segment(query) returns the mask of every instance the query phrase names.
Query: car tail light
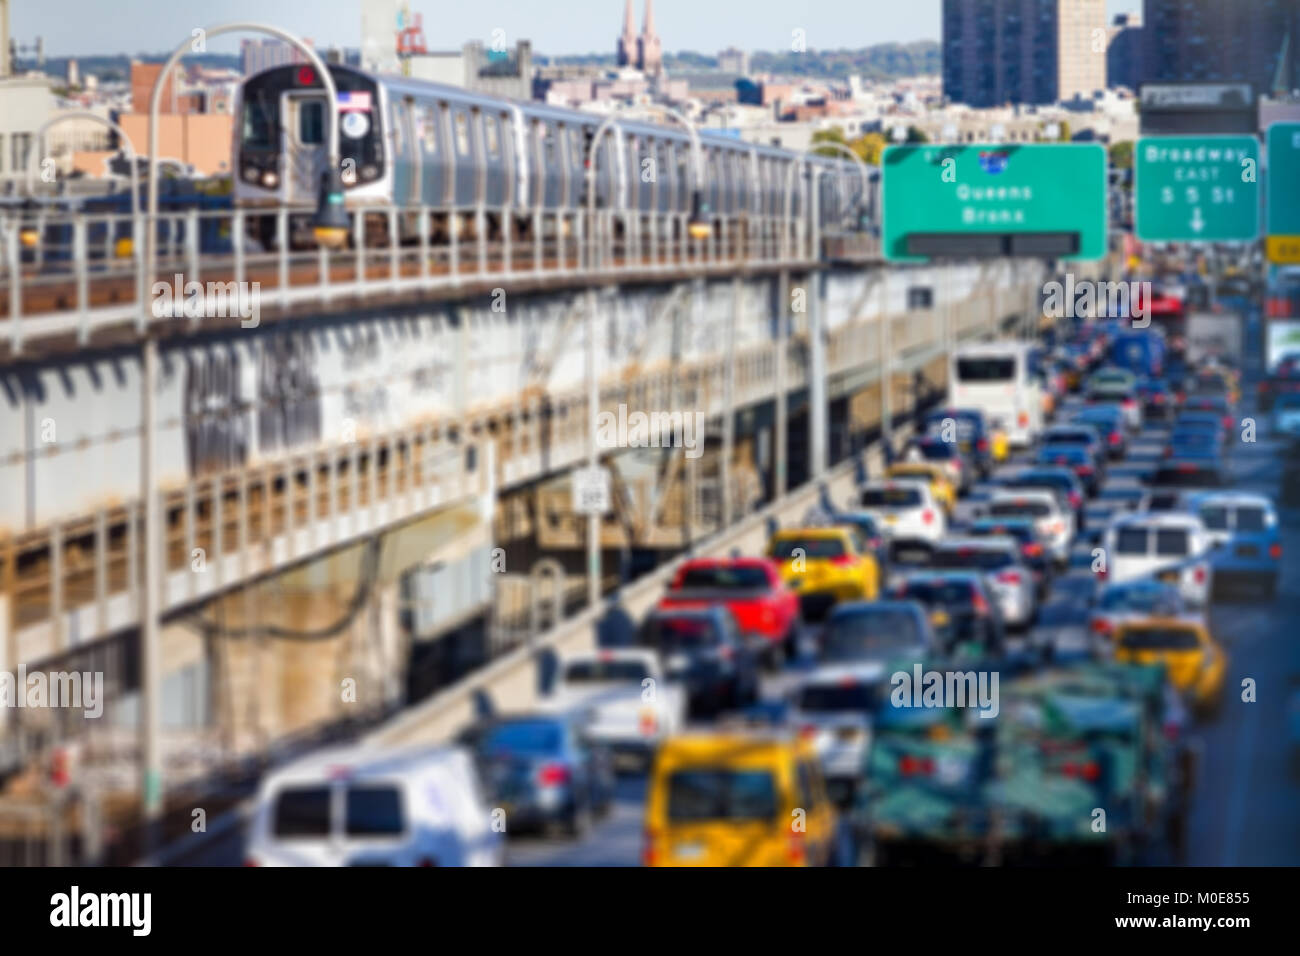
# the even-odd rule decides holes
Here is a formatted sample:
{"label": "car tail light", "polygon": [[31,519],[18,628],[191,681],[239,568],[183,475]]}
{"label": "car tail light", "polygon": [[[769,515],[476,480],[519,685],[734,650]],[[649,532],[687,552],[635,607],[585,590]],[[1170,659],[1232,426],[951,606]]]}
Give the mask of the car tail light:
{"label": "car tail light", "polygon": [[791,830],[787,846],[787,854],[790,862],[797,865],[806,862],[807,849],[805,839],[805,833],[801,830]]}
{"label": "car tail light", "polygon": [[986,616],[989,612],[989,606],[983,595],[977,593],[974,597],[973,602],[973,609],[975,614],[979,616]]}
{"label": "car tail light", "polygon": [[1182,403],[1186,401],[1186,395],[1184,391],[1180,391],[1176,393],[1176,398],[1177,402]]}
{"label": "car tail light", "polygon": [[1269,556],[1273,559],[1280,559],[1282,552],[1282,547],[1280,543],[1272,543],[1269,548]]}
{"label": "car tail light", "polygon": [[1194,579],[1197,584],[1201,584],[1205,582],[1206,578],[1206,571],[1204,566],[1197,566],[1194,570]]}
{"label": "car tail light", "polygon": [[1104,581],[1108,576],[1108,571],[1104,568],[1100,568],[1097,572],[1098,577]]}
{"label": "car tail light", "polygon": [[917,757],[910,755],[905,755],[900,758],[898,765],[899,772],[904,776],[922,775],[927,776],[933,773],[933,759],[928,757]]}
{"label": "car tail light", "polygon": [[658,730],[658,723],[657,716],[654,710],[648,708],[641,711],[639,718],[639,730],[642,736],[654,736]]}
{"label": "car tail light", "polygon": [[976,443],[976,448],[980,451],[987,451],[989,448],[989,441],[985,438],[979,438]]}
{"label": "car tail light", "polygon": [[1231,428],[1233,423],[1232,417],[1225,415],[1222,419],[1222,423],[1225,428]]}
{"label": "car tail light", "polygon": [[1017,422],[1020,427],[1027,427],[1029,423],[1029,415],[1025,412],[1020,412],[1017,417]]}
{"label": "car tail light", "polygon": [[1093,468],[1089,465],[1083,464],[1075,467],[1075,474],[1083,476],[1089,476],[1093,474]]}
{"label": "car tail light", "polygon": [[556,786],[569,782],[571,775],[569,768],[562,764],[551,763],[543,765],[539,770],[537,777],[540,786]]}
{"label": "car tail light", "polygon": [[1135,400],[1131,398],[1124,398],[1121,403],[1122,407],[1128,409],[1135,407]]}
{"label": "car tail light", "polygon": [[1165,400],[1165,394],[1157,392],[1152,395],[1152,401],[1156,404],[1162,404]]}
{"label": "car tail light", "polygon": [[814,737],[817,732],[817,727],[812,724],[802,724],[799,729],[799,736],[806,739]]}
{"label": "car tail light", "polygon": [[1113,630],[1109,621],[1104,618],[1094,618],[1091,622],[1091,628],[1095,633],[1103,635],[1109,635]]}
{"label": "car tail light", "polygon": [[836,556],[830,559],[831,564],[838,567],[844,567],[851,566],[854,561],[854,556],[847,554]]}
{"label": "car tail light", "polygon": [[718,654],[721,659],[725,661],[729,661],[733,659],[735,653],[733,648],[730,646],[724,646],[719,649]]}
{"label": "car tail light", "polygon": [[1075,491],[1070,491],[1067,496],[1072,508],[1078,508],[1082,502],[1082,497],[1080,493]]}
{"label": "car tail light", "polygon": [[1118,431],[1112,431],[1108,437],[1109,443],[1114,446],[1121,445],[1122,437]]}
{"label": "car tail light", "polygon": [[1195,465],[1191,464],[1183,464],[1178,466],[1177,471],[1180,473],[1194,473],[1197,469]]}
{"label": "car tail light", "polygon": [[426,868],[438,867],[439,865],[436,859],[429,857],[422,857],[419,861],[418,866]]}
{"label": "car tail light", "polygon": [[934,522],[934,514],[932,510],[927,508],[923,511],[921,516],[924,523],[928,525]]}
{"label": "car tail light", "polygon": [[883,542],[879,537],[868,539],[868,546],[873,549],[877,549],[881,547]]}
{"label": "car tail light", "polygon": [[642,861],[644,866],[654,866],[658,861],[659,854],[658,843],[658,834],[653,830],[648,829],[644,831],[644,840],[642,854]]}
{"label": "car tail light", "polygon": [[1062,766],[1062,773],[1068,777],[1079,777],[1090,781],[1094,781],[1098,779],[1100,775],[1100,770],[1099,765],[1095,762],[1090,762],[1079,764],[1068,762]]}
{"label": "car tail light", "polygon": [[1022,553],[1027,556],[1032,557],[1037,557],[1041,555],[1043,551],[1042,546],[1037,543],[1030,543],[1022,546]]}
{"label": "car tail light", "polygon": [[251,857],[248,857],[243,860],[243,867],[259,867],[260,863],[256,859]]}
{"label": "car tail light", "polygon": [[1021,575],[1017,572],[1012,571],[1010,572],[1003,572],[997,575],[997,580],[1004,583],[1017,585],[1021,583]]}

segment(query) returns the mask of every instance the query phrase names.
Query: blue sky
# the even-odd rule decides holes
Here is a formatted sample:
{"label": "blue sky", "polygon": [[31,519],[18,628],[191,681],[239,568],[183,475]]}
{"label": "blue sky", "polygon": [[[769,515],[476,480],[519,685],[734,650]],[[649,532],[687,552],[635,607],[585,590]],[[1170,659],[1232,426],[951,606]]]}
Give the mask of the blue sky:
{"label": "blue sky", "polygon": [[[319,45],[358,46],[361,0],[11,0],[11,31],[22,44],[43,35],[48,56],[152,52],[174,48],[193,28],[234,20],[261,20],[312,38]],[[655,0],[656,23],[666,51],[693,50],[712,54],[729,45],[768,50],[789,48],[792,29],[804,28],[810,48],[860,47],[880,42],[939,38],[939,0]],[[451,49],[474,37],[489,42],[494,29],[503,29],[508,43],[518,38],[531,38],[535,50],[555,54],[612,50],[622,20],[623,0],[475,0],[471,3],[442,0],[410,0],[411,11],[422,13],[429,48]],[[1141,9],[1141,0],[1107,0],[1112,13]],[[213,42],[212,50],[234,50],[239,40]],[[638,29],[646,0],[634,0]]]}

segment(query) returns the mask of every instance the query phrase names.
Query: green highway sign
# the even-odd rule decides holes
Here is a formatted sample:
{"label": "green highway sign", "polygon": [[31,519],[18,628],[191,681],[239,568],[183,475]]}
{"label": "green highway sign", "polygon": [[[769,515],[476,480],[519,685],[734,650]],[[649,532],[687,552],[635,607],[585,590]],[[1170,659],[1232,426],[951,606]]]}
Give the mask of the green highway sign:
{"label": "green highway sign", "polygon": [[1254,136],[1205,135],[1140,137],[1135,154],[1135,234],[1139,240],[1157,242],[1196,241],[1219,242],[1256,240],[1260,235],[1259,142]]}
{"label": "green highway sign", "polygon": [[1267,137],[1268,175],[1267,200],[1267,251],[1269,261],[1278,264],[1300,264],[1300,123],[1278,123],[1269,126]]}
{"label": "green highway sign", "polygon": [[1103,259],[1107,248],[1107,155],[1101,144],[1031,144],[900,145],[887,147],[882,157],[882,225],[884,256],[891,261],[925,261],[938,257],[1025,256],[1081,260]]}

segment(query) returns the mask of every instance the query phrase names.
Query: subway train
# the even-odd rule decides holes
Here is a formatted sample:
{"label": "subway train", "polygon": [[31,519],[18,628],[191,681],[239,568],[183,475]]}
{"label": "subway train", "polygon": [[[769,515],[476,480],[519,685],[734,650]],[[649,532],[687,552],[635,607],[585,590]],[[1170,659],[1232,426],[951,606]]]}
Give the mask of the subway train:
{"label": "subway train", "polygon": [[[347,209],[428,206],[431,242],[446,242],[451,216],[458,216],[458,236],[472,239],[481,220],[491,240],[501,237],[508,216],[515,226],[512,235],[526,241],[539,221],[545,230],[564,226],[554,214],[586,208],[588,148],[604,117],[534,102],[521,102],[397,76],[379,76],[341,65],[330,64],[339,97],[340,156]],[[304,226],[317,203],[327,146],[325,91],[312,65],[278,66],[244,79],[234,103],[237,135],[233,139],[234,203],[249,211],[283,206],[304,211],[292,216]],[[691,138],[681,126],[618,118],[604,135],[595,157],[595,203],[599,208],[630,212],[692,212]],[[802,154],[717,134],[700,132],[704,174],[701,198],[718,217],[784,216],[786,182],[796,182],[792,214],[803,215],[799,173],[788,179],[789,166]],[[860,227],[874,213],[878,178],[864,198],[860,168],[845,157],[808,157],[828,174],[819,176],[819,219],[823,228]],[[250,231],[267,246],[275,243],[275,216],[249,214]],[[387,243],[386,217],[366,216],[367,242]],[[402,242],[418,239],[414,214],[399,215]]]}

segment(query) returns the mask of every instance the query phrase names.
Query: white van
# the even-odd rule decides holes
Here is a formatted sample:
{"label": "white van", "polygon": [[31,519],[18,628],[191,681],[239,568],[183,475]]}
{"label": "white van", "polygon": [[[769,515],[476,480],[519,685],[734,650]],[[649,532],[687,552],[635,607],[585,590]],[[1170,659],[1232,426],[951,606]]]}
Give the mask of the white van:
{"label": "white van", "polygon": [[504,834],[494,829],[471,755],[461,747],[426,747],[387,751],[358,745],[321,750],[266,776],[259,790],[246,855],[247,866],[500,866],[504,858]]}
{"label": "white van", "polygon": [[1148,576],[1177,586],[1186,601],[1197,607],[1207,606],[1212,590],[1212,570],[1209,558],[1210,538],[1201,519],[1194,515],[1177,512],[1139,514],[1121,519],[1108,527],[1103,537],[1106,562],[1105,578],[1112,582],[1124,582]]}
{"label": "white van", "polygon": [[1028,448],[1043,425],[1043,399],[1041,387],[1031,368],[1031,353],[1036,346],[1029,342],[1008,341],[967,345],[956,350],[950,358],[948,405],[956,407],[974,408],[983,412],[990,425],[1005,430],[1012,447]]}

